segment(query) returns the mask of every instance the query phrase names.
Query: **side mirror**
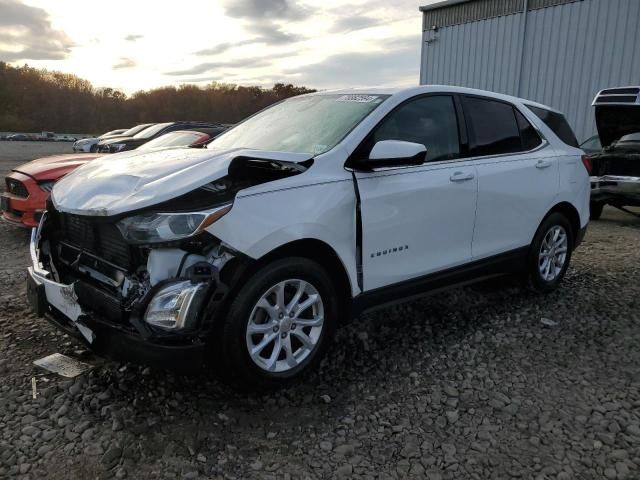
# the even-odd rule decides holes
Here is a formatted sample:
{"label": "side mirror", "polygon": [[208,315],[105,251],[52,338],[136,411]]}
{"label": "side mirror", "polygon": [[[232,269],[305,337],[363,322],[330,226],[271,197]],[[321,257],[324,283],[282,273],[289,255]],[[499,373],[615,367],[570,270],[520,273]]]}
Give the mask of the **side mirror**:
{"label": "side mirror", "polygon": [[384,140],[376,143],[370,153],[369,159],[364,162],[364,166],[371,169],[389,167],[412,166],[420,165],[424,163],[426,159],[427,150],[425,146],[421,144],[411,142],[395,140]]}

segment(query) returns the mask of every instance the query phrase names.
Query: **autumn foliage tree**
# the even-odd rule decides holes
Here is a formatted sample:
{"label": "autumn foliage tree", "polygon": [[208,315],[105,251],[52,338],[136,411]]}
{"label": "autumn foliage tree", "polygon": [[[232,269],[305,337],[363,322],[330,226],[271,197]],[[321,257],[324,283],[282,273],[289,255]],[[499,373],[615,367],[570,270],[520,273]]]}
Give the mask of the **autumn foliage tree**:
{"label": "autumn foliage tree", "polygon": [[129,97],[117,90],[110,88],[94,88],[91,83],[72,74],[48,71],[27,66],[15,67],[0,61],[0,131],[40,132],[45,131],[87,133],[98,133],[117,128],[126,128],[139,123],[161,122],[179,120],[195,120],[225,123],[233,123],[277,101],[293,96],[314,91],[303,87],[279,83],[269,89],[253,86],[242,86],[220,83],[213,83],[203,87],[195,85],[170,86],[136,92]]}

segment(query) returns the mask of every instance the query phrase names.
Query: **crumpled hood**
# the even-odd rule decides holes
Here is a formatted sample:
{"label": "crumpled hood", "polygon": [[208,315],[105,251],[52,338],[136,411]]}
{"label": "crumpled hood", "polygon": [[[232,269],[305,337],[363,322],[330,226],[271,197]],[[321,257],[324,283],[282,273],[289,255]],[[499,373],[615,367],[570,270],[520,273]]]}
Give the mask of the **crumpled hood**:
{"label": "crumpled hood", "polygon": [[78,153],[74,154],[57,155],[45,157],[28,162],[13,169],[13,170],[30,176],[37,180],[56,180],[69,172],[86,163],[100,157],[104,156],[104,154],[90,153]]}
{"label": "crumpled hood", "polygon": [[173,199],[205,184],[227,175],[230,163],[237,157],[245,157],[293,162],[301,162],[313,157],[308,154],[304,154],[243,149],[222,150],[178,148],[157,150],[134,154],[135,150],[107,157],[87,164],[65,177],[55,185],[51,197],[57,210],[82,215],[109,216],[140,209]]}

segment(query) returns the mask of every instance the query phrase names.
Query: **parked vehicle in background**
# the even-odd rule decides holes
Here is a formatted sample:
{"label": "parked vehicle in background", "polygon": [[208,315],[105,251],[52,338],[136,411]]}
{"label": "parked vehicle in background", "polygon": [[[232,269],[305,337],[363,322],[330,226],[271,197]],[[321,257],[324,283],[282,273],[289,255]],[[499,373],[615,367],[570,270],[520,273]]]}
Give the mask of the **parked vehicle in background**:
{"label": "parked vehicle in background", "polygon": [[56,135],[53,139],[54,141],[59,142],[74,142],[77,140],[76,138],[69,135]]}
{"label": "parked vehicle in background", "polygon": [[98,142],[97,150],[95,151],[100,151],[100,146],[101,142],[106,141],[113,139],[120,138],[127,138],[133,136],[142,131],[154,125],[154,123],[148,123],[144,124],[139,124],[125,131],[120,134],[114,135],[110,135],[108,138],[102,139]]}
{"label": "parked vehicle in background", "polygon": [[132,136],[127,137],[123,136],[98,142],[98,151],[104,153],[115,153],[134,149],[153,139],[170,132],[178,130],[199,130],[204,128],[209,129],[218,129],[220,133],[227,128],[218,123],[185,121],[173,122],[159,123],[149,127]]}
{"label": "parked vehicle in background", "polygon": [[167,133],[138,147],[135,151],[147,151],[162,148],[189,146],[193,148],[199,148],[204,146],[214,138],[220,134],[220,128],[215,128],[192,130],[180,130]]}
{"label": "parked vehicle in background", "polygon": [[8,135],[5,140],[12,141],[28,141],[32,139],[27,135],[25,134],[11,134],[13,135]]}
{"label": "parked vehicle in background", "polygon": [[631,213],[624,207],[633,206],[640,206],[640,87],[619,87],[605,89],[598,93],[593,102],[595,109],[596,124],[603,148],[599,153],[592,154],[591,199],[591,219],[600,219],[603,208],[607,204]]}
{"label": "parked vehicle in background", "polygon": [[[29,228],[37,226],[46,207],[46,202],[49,197],[53,184],[65,175],[78,167],[105,155],[97,153],[57,155],[41,158],[16,167],[5,179],[5,192],[0,198],[0,213],[3,219],[11,223]],[[157,138],[124,155],[132,155],[158,149],[172,147],[201,147],[212,139],[211,135],[217,133],[217,129],[204,129],[200,131],[182,131],[172,132]]]}
{"label": "parked vehicle in background", "polygon": [[122,134],[128,130],[126,129],[120,129],[116,130],[113,130],[101,135],[98,137],[86,138],[76,141],[73,145],[73,152],[90,152],[92,153],[97,151],[97,145],[100,140],[111,138]]}
{"label": "parked vehicle in background", "polygon": [[353,314],[431,290],[507,273],[522,274],[536,290],[547,292],[558,287],[568,267],[573,249],[582,241],[588,222],[589,178],[582,154],[563,115],[545,106],[509,96],[458,87],[426,86],[405,89],[347,90],[292,97],[258,113],[223,134],[202,149],[154,151],[131,157],[102,158],[86,165],[61,180],[53,189],[49,210],[32,236],[28,291],[34,311],[82,340],[98,354],[192,371],[208,360],[228,381],[250,388],[282,385],[316,365],[327,348],[335,328]]}
{"label": "parked vehicle in background", "polygon": [[602,150],[602,146],[598,135],[594,135],[583,142],[580,147],[585,153],[589,154],[598,153]]}

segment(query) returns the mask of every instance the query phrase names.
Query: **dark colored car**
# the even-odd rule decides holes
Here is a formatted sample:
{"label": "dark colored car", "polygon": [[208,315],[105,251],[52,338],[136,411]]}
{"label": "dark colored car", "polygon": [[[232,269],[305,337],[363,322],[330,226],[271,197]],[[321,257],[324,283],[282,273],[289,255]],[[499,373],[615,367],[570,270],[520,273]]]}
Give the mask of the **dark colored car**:
{"label": "dark colored car", "polygon": [[9,135],[6,139],[10,141],[27,141],[32,139],[27,135],[23,134],[12,134],[14,135]]}
{"label": "dark colored car", "polygon": [[[156,125],[153,123],[146,123],[144,124],[139,124],[127,130],[120,134],[114,135],[109,135],[108,137],[102,138],[100,140],[97,144],[97,151],[100,151],[100,146],[105,142],[112,140],[124,138],[129,138],[134,136],[150,127]],[[109,153],[108,151],[105,153]]]}
{"label": "dark colored car", "polygon": [[210,136],[214,137],[226,129],[223,125],[217,123],[186,121],[159,123],[151,126],[130,137],[118,137],[103,141],[98,144],[98,151],[104,153],[115,153],[134,149],[160,136],[173,131],[180,130],[189,130],[218,129],[219,132]]}
{"label": "dark colored car", "polygon": [[586,140],[581,144],[580,143],[580,148],[586,153],[590,155],[593,154],[598,153],[602,150],[602,146],[598,135],[594,135]]}
{"label": "dark colored car", "polygon": [[640,87],[623,87],[605,89],[598,93],[594,100],[596,123],[603,149],[592,156],[591,192],[591,219],[597,220],[601,215],[603,207],[607,204],[628,212],[624,207],[631,206],[640,206]]}

